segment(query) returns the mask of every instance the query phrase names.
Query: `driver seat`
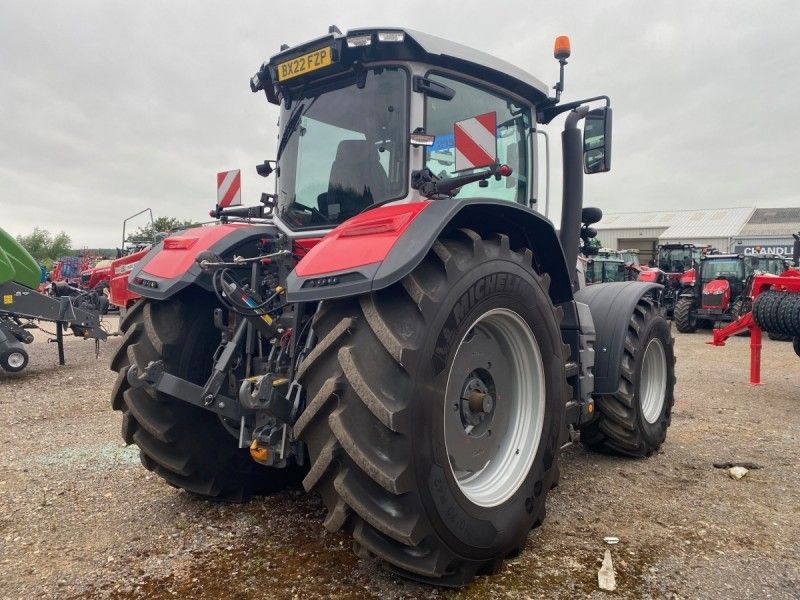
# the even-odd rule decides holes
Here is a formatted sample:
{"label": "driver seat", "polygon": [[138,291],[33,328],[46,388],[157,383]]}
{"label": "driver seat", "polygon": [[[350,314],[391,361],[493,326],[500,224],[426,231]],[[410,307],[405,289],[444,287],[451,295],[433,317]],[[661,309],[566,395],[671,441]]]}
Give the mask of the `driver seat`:
{"label": "driver seat", "polygon": [[336,156],[331,168],[327,193],[319,196],[318,201],[320,212],[330,219],[340,222],[357,214],[375,202],[383,199],[389,187],[388,177],[380,163],[378,152],[374,145],[365,140],[343,140],[338,144]]}

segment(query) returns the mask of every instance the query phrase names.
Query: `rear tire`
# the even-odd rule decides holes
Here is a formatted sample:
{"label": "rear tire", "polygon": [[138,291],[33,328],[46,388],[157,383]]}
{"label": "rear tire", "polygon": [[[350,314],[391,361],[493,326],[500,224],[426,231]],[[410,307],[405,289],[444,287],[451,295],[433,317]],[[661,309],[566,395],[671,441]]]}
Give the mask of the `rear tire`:
{"label": "rear tire", "polygon": [[677,330],[681,333],[694,333],[697,329],[698,325],[698,321],[696,317],[691,314],[695,306],[695,300],[692,298],[679,298],[675,304],[674,313],[674,320]]}
{"label": "rear tire", "polygon": [[191,288],[191,299],[186,294],[163,301],[141,300],[130,309],[120,323],[123,341],[111,361],[111,369],[119,373],[112,392],[112,408],[123,413],[122,436],[127,444],[135,444],[139,447],[142,464],[174,486],[195,494],[217,500],[244,501],[255,495],[279,490],[299,478],[294,468],[278,469],[265,467],[251,460],[248,449],[239,449],[237,442],[215,414],[163,394],[140,388],[131,388],[125,378],[132,361],[143,367],[153,360],[164,360],[167,372],[202,386],[210,373],[214,352],[219,344],[220,334],[213,326],[212,313],[214,307],[201,291]]}
{"label": "rear tire", "polygon": [[793,347],[794,351],[799,358],[800,356],[800,337],[795,337],[793,340]]}
{"label": "rear tire", "polygon": [[671,411],[674,403],[675,365],[674,343],[668,322],[659,314],[651,299],[643,298],[638,302],[630,321],[625,339],[618,392],[596,398],[595,403],[598,419],[581,429],[581,442],[593,451],[637,457],[649,456],[658,450],[665,439],[671,420]]}
{"label": "rear tire", "polygon": [[768,337],[770,340],[782,342],[791,342],[793,338],[791,335],[782,334],[780,333],[768,332]]}
{"label": "rear tire", "polygon": [[[295,436],[308,444],[311,466],[303,486],[320,494],[327,508],[326,529],[351,531],[358,555],[379,557],[402,576],[442,585],[458,586],[468,583],[476,574],[496,572],[505,557],[522,551],[529,530],[544,521],[546,495],[558,480],[557,462],[567,388],[564,371],[565,353],[554,308],[547,293],[549,278],[533,271],[530,250],[512,251],[504,234],[485,239],[466,228],[438,240],[421,264],[408,276],[388,289],[354,298],[325,302],[315,319],[316,347],[300,366],[299,376],[307,395],[307,406],[295,425]],[[528,350],[517,355],[538,354],[540,369],[516,373],[513,348],[502,353],[501,338]],[[472,412],[463,407],[483,382],[493,398]],[[539,381],[524,394],[514,381]],[[496,346],[507,361],[486,359]],[[497,416],[516,406],[518,419]],[[474,443],[474,455],[465,456],[462,444]],[[524,379],[535,370],[540,379]]]}

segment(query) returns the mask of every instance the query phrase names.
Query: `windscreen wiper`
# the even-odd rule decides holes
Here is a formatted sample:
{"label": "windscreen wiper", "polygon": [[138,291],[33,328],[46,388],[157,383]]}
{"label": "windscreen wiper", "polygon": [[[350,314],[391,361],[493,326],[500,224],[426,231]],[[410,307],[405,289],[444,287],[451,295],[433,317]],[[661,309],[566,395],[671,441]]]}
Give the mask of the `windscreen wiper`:
{"label": "windscreen wiper", "polygon": [[282,154],[286,147],[291,136],[296,129],[298,125],[305,106],[304,104],[299,104],[295,109],[290,116],[284,131],[283,137],[281,139],[277,150],[276,161],[280,160]]}
{"label": "windscreen wiper", "polygon": [[281,156],[293,134],[299,126],[301,117],[309,110],[319,96],[315,96],[307,105],[303,104],[299,104],[291,114],[285,128],[276,153],[276,162],[280,160]]}

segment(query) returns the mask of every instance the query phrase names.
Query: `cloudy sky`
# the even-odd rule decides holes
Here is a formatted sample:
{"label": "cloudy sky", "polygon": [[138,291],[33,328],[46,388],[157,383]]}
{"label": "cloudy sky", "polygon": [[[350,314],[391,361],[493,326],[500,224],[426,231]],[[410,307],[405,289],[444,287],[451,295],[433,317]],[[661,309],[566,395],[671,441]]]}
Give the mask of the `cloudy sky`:
{"label": "cloudy sky", "polygon": [[[158,215],[202,219],[215,201],[215,172],[242,167],[244,202],[255,202],[267,183],[253,172],[255,163],[275,155],[277,109],[249,91],[248,80],[264,59],[277,52],[281,43],[295,44],[325,33],[330,23],[345,29],[365,25],[388,24],[420,29],[493,53],[552,83],[557,79],[557,64],[552,58],[552,40],[559,33],[571,36],[573,52],[567,72],[565,100],[607,93],[615,106],[613,172],[585,179],[585,199],[609,212],[672,208],[798,205],[796,148],[800,135],[797,107],[800,91],[800,11],[794,1],[656,2],[633,0],[574,2],[500,2],[446,1],[356,2],[250,1],[222,2],[89,1],[51,2],[5,0],[0,21],[0,226],[14,234],[27,233],[35,226],[68,232],[76,246],[117,246],[123,218],[149,206]],[[554,198],[560,198],[559,171],[554,168]],[[561,118],[551,132],[557,141]],[[557,143],[552,156],[561,157]]]}

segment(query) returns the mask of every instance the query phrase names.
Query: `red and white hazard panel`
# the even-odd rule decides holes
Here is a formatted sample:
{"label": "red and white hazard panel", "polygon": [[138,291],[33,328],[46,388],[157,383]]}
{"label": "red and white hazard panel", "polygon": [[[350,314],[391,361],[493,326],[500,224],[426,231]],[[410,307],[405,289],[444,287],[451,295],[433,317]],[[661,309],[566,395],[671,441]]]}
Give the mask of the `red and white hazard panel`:
{"label": "red and white hazard panel", "polygon": [[497,162],[496,113],[490,112],[456,122],[454,126],[455,161],[455,170],[460,171],[489,166]]}
{"label": "red and white hazard panel", "polygon": [[241,205],[241,174],[240,170],[230,170],[232,171],[221,172],[217,174],[217,184],[218,198],[217,203],[220,208],[237,205]]}

